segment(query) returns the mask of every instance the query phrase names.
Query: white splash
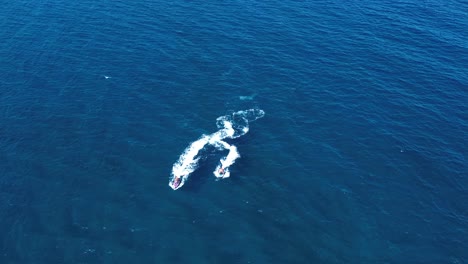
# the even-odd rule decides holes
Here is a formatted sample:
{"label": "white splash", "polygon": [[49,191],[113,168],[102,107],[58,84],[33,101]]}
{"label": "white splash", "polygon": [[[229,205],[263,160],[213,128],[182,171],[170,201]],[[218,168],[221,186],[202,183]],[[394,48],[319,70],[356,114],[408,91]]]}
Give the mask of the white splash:
{"label": "white splash", "polygon": [[225,157],[220,159],[220,164],[218,165],[213,173],[217,178],[228,178],[230,175],[229,167],[235,163],[236,159],[240,157],[240,155],[237,150],[237,147],[233,145],[230,145],[225,142],[223,142],[225,146],[225,148],[229,150],[228,155]]}
{"label": "white splash", "polygon": [[[189,147],[187,147],[179,158],[179,160],[173,165],[172,172],[172,178],[170,182],[169,181],[169,186],[175,190],[182,187],[190,174],[196,169],[198,165],[198,161],[200,157],[197,156],[200,150],[204,148],[204,147],[208,142],[209,138],[205,135],[196,141],[191,143]],[[177,186],[174,180],[181,178],[180,182]]]}
{"label": "white splash", "polygon": [[211,145],[220,150],[229,150],[227,156],[220,159],[220,163],[213,172],[216,177],[221,178],[226,178],[230,176],[229,167],[235,163],[236,159],[240,157],[236,146],[231,145],[224,141],[225,138],[236,138],[246,134],[249,130],[249,123],[258,119],[264,116],[264,111],[257,109],[250,109],[248,110],[235,112],[231,115],[223,116],[217,118],[218,131],[209,135],[204,135],[199,139],[192,143],[187,147],[173,166],[169,184],[169,186],[175,190],[183,186],[190,174],[198,168],[198,162],[202,156],[198,154],[207,144]]}

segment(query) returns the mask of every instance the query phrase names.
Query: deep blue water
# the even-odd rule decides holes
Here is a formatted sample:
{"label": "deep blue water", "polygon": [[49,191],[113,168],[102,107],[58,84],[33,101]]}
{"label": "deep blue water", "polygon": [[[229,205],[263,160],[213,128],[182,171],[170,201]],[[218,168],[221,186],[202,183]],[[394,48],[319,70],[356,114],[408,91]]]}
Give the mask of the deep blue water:
{"label": "deep blue water", "polygon": [[[462,0],[340,1],[88,1],[19,1],[2,1],[0,21],[0,263],[390,263],[468,263],[468,135],[468,4]],[[208,154],[181,189],[174,191],[167,185],[173,164],[188,145],[202,135],[216,132],[216,117],[251,108],[264,109],[266,116],[250,124],[250,133],[232,141],[243,155],[231,168],[231,178],[217,181],[212,173],[217,157]]]}

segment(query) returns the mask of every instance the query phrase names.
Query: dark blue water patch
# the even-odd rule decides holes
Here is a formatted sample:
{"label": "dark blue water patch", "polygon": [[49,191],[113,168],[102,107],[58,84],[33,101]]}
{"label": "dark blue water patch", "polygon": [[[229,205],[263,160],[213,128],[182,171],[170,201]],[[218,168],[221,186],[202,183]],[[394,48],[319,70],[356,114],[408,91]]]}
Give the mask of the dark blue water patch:
{"label": "dark blue water patch", "polygon": [[[245,263],[429,263],[463,263],[466,259],[467,193],[466,138],[467,60],[465,4],[456,0],[441,3],[433,1],[367,2],[233,2],[193,4],[184,2],[33,2],[7,2],[1,10],[0,81],[0,203],[0,262],[5,263],[130,263],[134,262]],[[228,142],[237,146],[241,156],[231,168],[231,178],[217,180],[212,173],[222,153],[205,150],[200,165],[180,191],[173,191],[168,185],[172,165],[187,146],[202,135],[216,132],[216,117],[251,108],[265,109],[266,117],[252,123],[248,134]]]}

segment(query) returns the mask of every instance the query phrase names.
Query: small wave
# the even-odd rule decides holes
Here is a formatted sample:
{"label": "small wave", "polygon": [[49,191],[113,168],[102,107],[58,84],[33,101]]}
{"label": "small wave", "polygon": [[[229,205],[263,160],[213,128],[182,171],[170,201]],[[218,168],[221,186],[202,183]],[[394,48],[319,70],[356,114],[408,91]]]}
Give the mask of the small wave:
{"label": "small wave", "polygon": [[198,163],[201,157],[200,152],[206,145],[210,145],[220,150],[229,150],[228,154],[220,159],[220,163],[214,172],[214,175],[219,178],[226,178],[230,176],[229,167],[235,163],[236,159],[240,157],[236,146],[228,144],[224,139],[229,138],[237,138],[246,134],[249,130],[249,123],[263,117],[265,113],[263,110],[257,109],[250,109],[248,110],[240,111],[236,112],[231,115],[222,116],[217,118],[216,123],[219,130],[209,135],[204,135],[200,138],[189,145],[180,156],[177,162],[174,163],[170,179],[169,186],[175,190],[183,186],[192,172],[193,173],[198,167]]}

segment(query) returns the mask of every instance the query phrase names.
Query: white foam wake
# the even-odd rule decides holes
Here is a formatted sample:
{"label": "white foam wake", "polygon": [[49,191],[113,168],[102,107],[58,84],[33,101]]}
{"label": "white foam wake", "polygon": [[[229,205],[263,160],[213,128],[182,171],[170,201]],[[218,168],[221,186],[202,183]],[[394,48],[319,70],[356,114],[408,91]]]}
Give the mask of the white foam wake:
{"label": "white foam wake", "polygon": [[[202,150],[209,140],[209,137],[204,135],[196,141],[191,143],[184,151],[177,162],[173,166],[172,171],[172,175],[171,180],[169,184],[174,190],[180,188],[185,182],[190,174],[196,169],[198,165],[198,161],[200,157],[196,157],[201,149]],[[180,184],[175,184],[176,179],[180,180]]]}
{"label": "white foam wake", "polygon": [[233,164],[234,164],[236,159],[240,157],[240,155],[237,150],[237,147],[233,145],[230,145],[223,141],[225,148],[229,150],[229,151],[226,157],[220,159],[220,164],[218,165],[213,173],[216,177],[221,178],[226,178],[230,176],[230,174],[229,167]]}
{"label": "white foam wake", "polygon": [[229,167],[235,163],[236,159],[240,157],[236,146],[231,145],[224,141],[225,138],[236,138],[246,134],[249,130],[249,123],[258,119],[264,116],[264,111],[257,109],[250,109],[248,110],[236,112],[231,115],[222,116],[217,118],[218,131],[209,135],[204,135],[199,139],[193,142],[187,147],[173,166],[169,184],[169,186],[175,190],[181,187],[186,181],[191,173],[197,169],[199,161],[201,157],[200,152],[207,144],[211,145],[220,150],[229,150],[228,154],[224,157],[220,159],[220,163],[214,172],[214,175],[219,178],[226,178],[230,176]]}

